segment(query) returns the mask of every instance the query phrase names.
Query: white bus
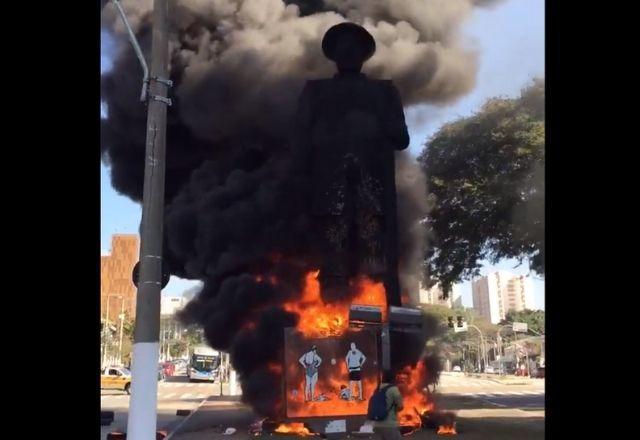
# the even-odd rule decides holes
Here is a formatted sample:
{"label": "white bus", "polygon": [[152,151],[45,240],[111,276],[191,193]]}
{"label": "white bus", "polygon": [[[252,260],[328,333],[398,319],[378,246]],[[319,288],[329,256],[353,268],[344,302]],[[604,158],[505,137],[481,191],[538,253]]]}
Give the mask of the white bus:
{"label": "white bus", "polygon": [[200,345],[193,348],[190,358],[187,373],[190,381],[207,381],[212,382],[217,378],[220,364],[220,353],[205,345]]}

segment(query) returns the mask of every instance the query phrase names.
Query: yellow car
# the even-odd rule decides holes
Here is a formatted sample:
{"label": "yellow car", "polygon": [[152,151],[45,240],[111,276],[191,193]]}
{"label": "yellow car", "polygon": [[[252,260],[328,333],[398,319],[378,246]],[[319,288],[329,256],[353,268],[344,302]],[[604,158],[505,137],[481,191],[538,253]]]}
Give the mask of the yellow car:
{"label": "yellow car", "polygon": [[131,375],[130,371],[122,367],[108,367],[101,370],[101,389],[113,389],[122,390],[129,394],[130,394],[131,379]]}

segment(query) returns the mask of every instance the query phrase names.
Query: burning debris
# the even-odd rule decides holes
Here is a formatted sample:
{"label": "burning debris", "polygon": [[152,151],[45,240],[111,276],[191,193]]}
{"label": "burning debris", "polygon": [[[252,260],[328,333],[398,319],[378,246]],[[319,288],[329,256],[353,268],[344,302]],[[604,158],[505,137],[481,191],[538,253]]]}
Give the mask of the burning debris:
{"label": "burning debris", "polygon": [[[459,45],[458,32],[461,24],[480,0],[423,1],[373,0],[321,0],[312,2],[289,0],[222,0],[218,1],[176,0],[170,4],[170,72],[173,106],[168,108],[164,259],[175,276],[203,281],[202,289],[183,311],[184,321],[201,325],[211,347],[230,352],[233,366],[239,373],[244,399],[257,414],[279,419],[287,404],[281,392],[282,378],[292,366],[284,364],[284,328],[294,328],[303,340],[345,337],[355,332],[347,327],[350,304],[378,305],[387,319],[386,291],[380,279],[365,271],[350,279],[348,289],[336,297],[322,290],[317,280],[322,257],[316,250],[321,238],[313,233],[307,207],[311,182],[294,166],[290,132],[298,97],[307,78],[330,77],[334,67],[321,56],[320,38],[328,28],[347,19],[362,24],[375,38],[377,51],[365,66],[365,73],[375,78],[392,78],[405,105],[450,102],[472,89],[477,68],[475,54]],[[143,105],[138,102],[140,83],[139,65],[110,3],[103,9],[103,26],[118,42],[111,71],[102,76],[102,98],[109,113],[101,126],[103,159],[110,165],[113,188],[139,202],[142,196],[146,117]],[[438,365],[422,359],[425,339],[434,335],[392,335],[392,367],[407,377],[401,390],[411,408],[401,414],[402,423],[418,427],[421,413],[429,409],[430,400],[420,391],[439,374]],[[399,268],[401,281],[410,279],[423,245],[424,231],[415,227],[422,214],[407,174],[416,170],[401,160],[398,167]],[[362,401],[340,398],[343,389],[353,377],[342,351],[336,366],[340,380],[317,382],[318,395],[330,400],[311,402],[316,407],[324,403],[354,407],[361,413]],[[122,4],[145,52],[149,51],[151,34],[150,0],[123,0]],[[371,374],[365,374],[366,360],[360,377],[365,396],[374,384]]]}
{"label": "burning debris", "polygon": [[437,434],[440,435],[456,435],[457,433],[455,427],[455,423],[454,421],[452,425],[441,425],[438,427]]}
{"label": "burning debris", "polygon": [[454,413],[450,412],[430,410],[420,414],[421,424],[421,428],[436,430],[436,433],[440,435],[457,435],[456,426],[456,417]]}
{"label": "burning debris", "polygon": [[280,434],[289,434],[297,436],[303,436],[303,437],[317,434],[311,432],[303,423],[295,422],[286,424],[282,423],[272,432]]}

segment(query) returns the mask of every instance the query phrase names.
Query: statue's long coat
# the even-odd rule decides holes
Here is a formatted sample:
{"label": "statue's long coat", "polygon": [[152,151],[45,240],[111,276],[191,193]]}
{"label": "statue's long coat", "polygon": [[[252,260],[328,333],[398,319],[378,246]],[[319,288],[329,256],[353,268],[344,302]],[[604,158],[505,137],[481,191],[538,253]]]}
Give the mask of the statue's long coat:
{"label": "statue's long coat", "polygon": [[[397,275],[397,225],[394,152],[406,148],[410,142],[399,93],[391,81],[369,79],[363,74],[336,74],[332,79],[308,80],[301,95],[296,115],[295,134],[295,145],[303,173],[311,179],[310,209],[313,216],[320,217],[349,215],[351,204],[383,219],[384,226],[380,238],[389,272],[387,276],[388,293],[399,298]],[[353,175],[357,175],[357,202],[349,196]]]}

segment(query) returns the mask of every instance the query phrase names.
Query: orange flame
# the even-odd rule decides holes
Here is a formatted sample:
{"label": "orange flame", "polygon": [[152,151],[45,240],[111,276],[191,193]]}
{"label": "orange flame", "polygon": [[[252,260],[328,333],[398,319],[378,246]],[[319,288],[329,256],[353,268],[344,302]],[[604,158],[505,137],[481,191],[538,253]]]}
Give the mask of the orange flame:
{"label": "orange flame", "polygon": [[398,420],[401,425],[419,426],[421,422],[419,414],[421,415],[434,410],[434,403],[428,400],[427,395],[422,389],[422,384],[426,377],[426,367],[423,362],[419,362],[415,367],[407,366],[398,374],[398,385],[403,398],[404,409],[398,415]]}
{"label": "orange flame", "polygon": [[306,428],[303,423],[293,422],[295,423],[281,423],[273,432],[288,434],[295,434],[301,436],[306,436],[315,435]]}
{"label": "orange flame", "polygon": [[[387,315],[386,294],[383,283],[361,277],[352,281],[350,287],[355,294],[349,299],[342,302],[326,303],[322,300],[320,283],[318,279],[319,270],[307,273],[301,298],[284,304],[285,310],[297,314],[299,318],[296,328],[306,338],[319,338],[338,337],[344,334],[349,327],[349,312],[351,304],[367,305],[380,307],[384,321]],[[330,377],[320,380],[317,385],[317,393],[323,400],[304,402],[304,392],[301,385],[296,395],[287,394],[287,411],[289,416],[304,417],[314,416],[366,414],[368,405],[367,398],[360,400],[355,386],[353,399],[347,400],[340,398],[341,387],[345,384],[348,373],[346,365],[341,362],[338,369]],[[368,377],[364,376],[362,380],[363,394],[367,397],[377,386],[377,376]],[[289,372],[293,377],[299,365],[288,365]]]}
{"label": "orange flame", "polygon": [[355,304],[376,306],[381,307],[384,321],[387,313],[385,289],[383,283],[370,280],[366,278],[359,279],[352,283],[357,289],[357,295],[348,302],[338,303],[325,303],[322,299],[320,285],[318,278],[319,271],[313,271],[306,274],[305,285],[301,298],[284,304],[284,309],[299,316],[299,321],[296,327],[306,338],[319,337],[333,337],[342,335],[349,325],[348,318],[350,305]]}
{"label": "orange flame", "polygon": [[[345,400],[340,398],[341,386],[345,384],[348,373],[346,365],[341,362],[339,370],[324,380],[320,380],[317,385],[317,396],[323,396],[327,401],[318,400],[318,401],[305,402],[304,397],[303,384],[300,384],[300,388],[295,396],[290,393],[287,394],[287,412],[290,417],[343,416],[358,414],[366,414],[368,406],[368,399],[359,400],[360,396],[354,395],[352,400]],[[377,386],[377,377],[362,377],[363,395],[368,396]],[[291,365],[287,367],[293,376],[293,370],[300,368],[295,365]]]}
{"label": "orange flame", "polygon": [[457,433],[456,429],[455,428],[455,422],[451,425],[440,425],[437,432],[438,435],[456,435]]}
{"label": "orange flame", "polygon": [[[306,338],[321,338],[338,337],[344,334],[349,327],[349,309],[352,304],[376,306],[381,308],[383,322],[387,320],[388,314],[384,284],[362,276],[350,282],[351,298],[343,302],[327,303],[322,300],[320,283],[318,279],[319,270],[307,273],[303,290],[300,297],[283,305],[285,310],[297,314],[299,318],[296,328]],[[295,395],[287,393],[287,412],[289,417],[337,416],[359,414],[366,414],[368,406],[368,399],[360,400],[357,395],[350,400],[340,399],[340,390],[349,374],[345,364],[340,362],[340,369],[329,377],[317,383],[316,392],[321,399],[313,402],[304,402],[304,393],[302,389],[295,391]],[[403,381],[399,386],[404,402],[404,408],[397,417],[401,425],[418,428],[421,424],[420,416],[434,409],[434,405],[421,388],[427,373],[424,363],[420,362],[415,367],[407,366],[401,373]],[[378,376],[363,376],[362,382],[365,398],[378,386]],[[296,364],[285,366],[293,377],[299,366]],[[289,425],[280,425],[276,432],[292,432],[286,430]],[[304,430],[303,424],[290,424],[298,425]]]}

